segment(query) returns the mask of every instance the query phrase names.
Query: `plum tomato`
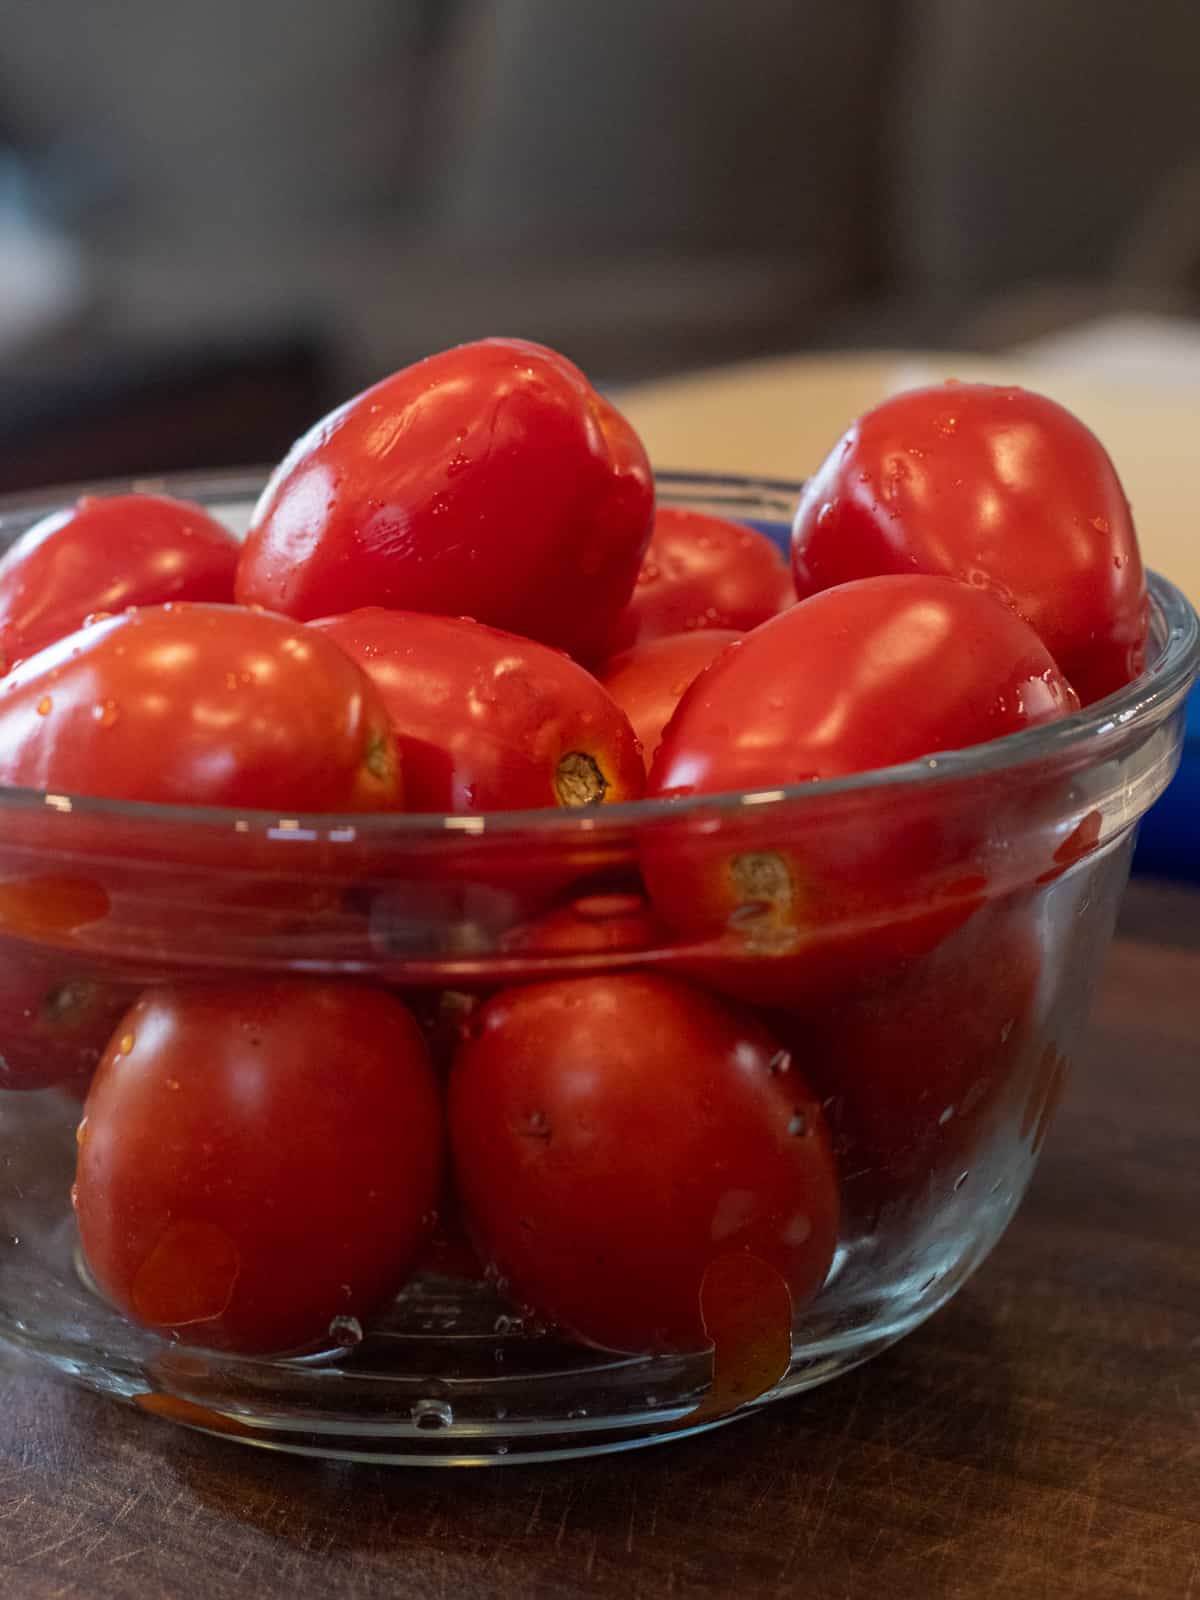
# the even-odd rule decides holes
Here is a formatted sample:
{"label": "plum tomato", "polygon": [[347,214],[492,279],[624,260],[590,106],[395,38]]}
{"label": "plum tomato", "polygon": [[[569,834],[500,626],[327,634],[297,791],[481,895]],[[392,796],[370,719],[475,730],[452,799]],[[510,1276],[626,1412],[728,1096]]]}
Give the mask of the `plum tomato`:
{"label": "plum tomato", "polygon": [[171,604],[138,608],[82,628],[22,663],[0,687],[0,783],[115,799],[222,806],[335,812],[385,809],[399,803],[399,774],[386,712],[368,678],[332,641],[289,620],[232,606]]}
{"label": "plum tomato", "polygon": [[467,616],[592,659],[602,652],[619,613],[629,600],[652,526],[654,493],[650,466],[635,432],[571,362],[542,346],[518,340],[488,339],[434,355],[383,380],[330,414],[297,443],[273,475],[256,507],[237,578],[237,598],[301,619],[329,616],[376,604],[404,610]]}
{"label": "plum tomato", "polygon": [[671,634],[709,629],[747,632],[796,601],[789,565],[774,541],[753,527],[706,513],[670,506],[658,507],[652,534],[631,599],[613,634],[612,651]]}
{"label": "plum tomato", "polygon": [[683,694],[698,675],[720,652],[743,637],[739,632],[711,629],[650,639],[616,655],[597,670],[598,679],[627,716],[642,747],[647,767],[651,764],[663,732]]}
{"label": "plum tomato", "polygon": [[41,519],[0,557],[0,656],[3,670],[75,630],[92,614],[120,612],[130,606],[182,601],[232,603],[240,543],[229,531],[197,504],[158,495],[136,493],[101,497],[85,495],[71,507]]}
{"label": "plum tomato", "polygon": [[65,956],[13,938],[0,938],[0,1089],[38,1090],[55,1085],[76,1087],[87,1083],[118,1021],[136,997],[136,991],[90,965],[84,956]]}
{"label": "plum tomato", "polygon": [[[652,797],[777,790],[932,756],[1060,719],[1078,707],[1074,693],[1034,631],[992,594],[947,578],[912,575],[861,580],[812,596],[753,632],[704,671],[687,692],[663,737],[647,786]],[[710,942],[717,963],[697,966],[696,973],[739,996],[789,1006],[889,961],[927,950],[971,914],[986,883],[973,864],[996,821],[981,804],[929,801],[919,785],[891,797],[885,817],[876,798],[814,795],[803,804],[742,806],[718,837],[705,832],[702,818],[684,816],[646,831],[641,858],[650,895],[667,924],[693,941]]]}
{"label": "plum tomato", "polygon": [[390,717],[403,769],[407,810],[416,812],[467,813],[612,802],[640,798],[645,785],[641,751],[625,714],[593,677],[563,652],[465,619],[371,607],[311,625],[336,644],[370,676]]}
{"label": "plum tomato", "polygon": [[452,1149],[464,1217],[484,1262],[517,1302],[589,1344],[622,1351],[703,1350],[707,1343],[700,1303],[701,1284],[711,1263],[734,1254],[754,1257],[782,1278],[797,1309],[819,1291],[831,1263],[839,1223],[836,1179],[820,1108],[788,1051],[755,1019],[671,978],[631,973],[560,980],[502,991],[485,1004],[452,1067],[449,1102]]}
{"label": "plum tomato", "polygon": [[823,1100],[841,1170],[845,1213],[870,1226],[882,1206],[917,1201],[940,1182],[952,1184],[971,1164],[974,1151],[988,1130],[989,1115],[1035,1039],[1042,958],[1037,921],[1026,902],[987,907],[962,933],[881,984],[865,987],[804,1019],[803,1035],[810,1077]]}
{"label": "plum tomato", "polygon": [[84,1256],[99,1287],[125,1315],[160,1334],[210,1348],[257,1353],[300,1351],[354,1341],[353,1321],[365,1321],[397,1290],[430,1233],[444,1174],[444,1123],[439,1094],[419,1029],[402,1003],[382,991],[351,983],[290,980],[153,988],[120,1021],[91,1085],[80,1126],[75,1205]]}
{"label": "plum tomato", "polygon": [[990,590],[1006,601],[1037,631],[1085,706],[1134,679],[1143,667],[1148,620],[1145,579],[1130,509],[1112,462],[1094,434],[1059,404],[1026,390],[978,384],[948,384],[895,395],[854,422],[803,491],[795,517],[791,554],[797,591],[802,597],[851,580],[887,573],[938,572]]}

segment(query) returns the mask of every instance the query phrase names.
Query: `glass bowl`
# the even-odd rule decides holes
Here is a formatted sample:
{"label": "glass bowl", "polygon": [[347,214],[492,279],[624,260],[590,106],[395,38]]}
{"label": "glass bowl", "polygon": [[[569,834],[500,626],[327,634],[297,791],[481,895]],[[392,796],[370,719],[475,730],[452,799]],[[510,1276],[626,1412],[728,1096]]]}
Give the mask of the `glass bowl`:
{"label": "glass bowl", "polygon": [[[909,1333],[953,1295],[998,1240],[1024,1193],[1076,1050],[1129,865],[1137,822],[1168,784],[1180,756],[1184,698],[1197,666],[1197,619],[1174,587],[1153,577],[1151,663],[1137,683],[1059,724],[904,766],[805,787],[569,812],[458,817],[273,815],[124,804],[13,790],[0,792],[0,1050],[11,1078],[65,1047],[54,1020],[84,1017],[54,1088],[0,1091],[0,1339],[86,1386],[185,1424],[267,1447],[348,1459],[464,1465],[592,1454],[681,1436],[826,1381]],[[697,1348],[606,1349],[584,1344],[534,1317],[448,1248],[433,1253],[374,1321],[334,1318],[325,1347],[277,1358],[230,1354],[164,1337],[124,1319],[96,1290],[78,1247],[71,1197],[82,1086],[124,1005],[145,986],[255,975],[349,978],[401,993],[445,1057],[482,995],[539,980],[653,977],[767,1030],[799,1103],[819,1103],[837,1168],[840,1214],[827,1272],[780,1324],[778,1278],[734,1296],[744,1315],[704,1320],[721,1330]],[[664,472],[661,499],[749,520],[783,538],[800,485]],[[241,473],[158,482],[243,528],[262,479]],[[67,497],[63,492],[0,513],[4,542]],[[711,874],[733,873],[738,903],[718,922],[711,914]],[[741,1192],[722,1195],[712,1238],[734,1238]],[[798,881],[821,889],[807,923],[791,914]],[[796,1113],[787,1132],[812,1138],[811,1117]],[[659,911],[644,898],[643,882],[666,886]],[[644,1218],[651,1259],[659,1229]]]}

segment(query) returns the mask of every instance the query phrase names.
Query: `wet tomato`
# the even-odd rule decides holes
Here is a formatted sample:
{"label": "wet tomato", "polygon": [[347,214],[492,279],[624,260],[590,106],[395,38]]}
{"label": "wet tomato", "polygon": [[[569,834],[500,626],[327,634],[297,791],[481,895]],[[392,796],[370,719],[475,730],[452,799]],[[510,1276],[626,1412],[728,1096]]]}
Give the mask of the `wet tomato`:
{"label": "wet tomato", "polygon": [[752,1257],[783,1280],[797,1308],[817,1293],[830,1267],[837,1230],[836,1181],[821,1113],[793,1058],[760,1023],[677,981],[640,973],[556,981],[503,991],[484,1006],[452,1069],[449,1102],[452,1147],[464,1216],[484,1260],[518,1302],[588,1343],[625,1351],[704,1349],[707,1338],[699,1299],[711,1264],[732,1255]]}
{"label": "wet tomato", "polygon": [[403,768],[407,810],[423,812],[469,813],[557,806],[571,807],[640,798],[645,784],[641,752],[625,714],[590,674],[561,651],[468,620],[372,607],[313,624],[315,630],[345,651],[370,676],[390,716]]}
{"label": "wet tomato", "polygon": [[439,1095],[419,1029],[402,1004],[382,991],[348,983],[282,981],[152,989],[121,1020],[92,1083],[80,1128],[75,1205],[85,1258],[99,1286],[127,1317],[164,1335],[213,1348],[252,1352],[296,1351],[354,1342],[358,1329],[399,1287],[432,1228],[443,1176],[444,1129]]}
{"label": "wet tomato", "polygon": [[590,658],[600,652],[632,590],[653,521],[653,481],[637,434],[569,361],[544,347],[518,340],[488,339],[430,357],[384,380],[332,413],[296,444],[268,483],[255,512],[238,575],[238,599],[306,620],[375,605],[473,618]]}
{"label": "wet tomato", "polygon": [[90,614],[119,612],[127,607],[177,601],[232,602],[240,542],[199,505],[158,495],[127,494],[103,497],[83,496],[74,506],[48,516],[27,531],[0,559],[0,654],[4,670],[81,626]]}
{"label": "wet tomato", "polygon": [[702,673],[682,700],[655,758],[647,792],[659,798],[760,790],[765,802],[728,812],[720,840],[708,836],[703,816],[669,820],[647,831],[641,857],[651,898],[668,924],[694,941],[709,941],[715,961],[694,969],[734,994],[781,1004],[800,1003],[838,982],[931,947],[971,914],[985,885],[983,874],[967,869],[993,829],[1016,823],[969,795],[927,793],[918,785],[897,794],[884,818],[868,795],[814,796],[806,807],[770,805],[778,789],[929,757],[1058,720],[1076,708],[1076,697],[1035,632],[993,595],[947,578],[916,576],[860,580],[814,596],[758,629]]}
{"label": "wet tomato", "polygon": [[663,732],[684,692],[701,672],[728,646],[743,636],[733,631],[713,629],[650,639],[616,655],[597,670],[598,679],[629,718],[643,751],[647,766],[651,764]]}
{"label": "wet tomato", "polygon": [[117,799],[250,808],[355,811],[388,808],[399,800],[399,775],[386,713],[367,677],[331,640],[285,619],[229,606],[179,604],[141,608],[91,624],[25,661],[0,688],[0,782],[31,788]]}
{"label": "wet tomato", "polygon": [[749,631],[796,601],[789,565],[773,540],[755,528],[707,513],[669,506],[657,509],[653,532],[629,603],[613,634],[612,650],[675,633],[709,629]]}
{"label": "wet tomato", "polygon": [[1085,705],[1119,688],[1142,670],[1148,622],[1145,580],[1130,510],[1112,461],[1093,434],[1073,415],[1050,399],[1019,389],[973,384],[952,384],[897,394],[857,420],[807,485],[796,512],[792,550],[796,588],[801,597],[855,579],[886,573],[942,573],[990,590],[1011,605],[1036,630]]}

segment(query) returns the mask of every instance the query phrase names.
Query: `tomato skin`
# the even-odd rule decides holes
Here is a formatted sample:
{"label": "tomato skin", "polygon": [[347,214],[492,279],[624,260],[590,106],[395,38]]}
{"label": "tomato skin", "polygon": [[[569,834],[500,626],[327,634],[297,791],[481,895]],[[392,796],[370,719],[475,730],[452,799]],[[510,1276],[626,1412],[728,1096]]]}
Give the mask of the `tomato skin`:
{"label": "tomato skin", "polygon": [[792,560],[797,592],[803,597],[846,581],[886,573],[940,573],[990,589],[1010,604],[1037,631],[1085,706],[1131,681],[1144,667],[1148,612],[1144,574],[1130,509],[1113,464],[1095,436],[1073,415],[1050,399],[1019,389],[977,384],[951,384],[901,393],[857,419],[800,496],[793,529]]}
{"label": "tomato skin", "polygon": [[313,628],[336,643],[372,680],[391,719],[404,774],[407,809],[414,812],[471,813],[585,803],[584,795],[611,802],[640,798],[645,786],[641,752],[625,715],[592,676],[562,652],[470,620],[372,607],[312,624]]}
{"label": "tomato skin", "polygon": [[330,641],[285,619],[230,606],[172,604],[138,609],[89,625],[25,661],[0,688],[0,782],[31,788],[128,800],[269,809],[356,811],[389,808],[399,802],[399,778],[386,713],[367,677]]}
{"label": "tomato skin", "polygon": [[629,718],[649,768],[665,728],[683,694],[693,681],[727,646],[736,643],[743,635],[733,631],[714,628],[650,639],[616,655],[598,669],[597,678]]}
{"label": "tomato skin", "polygon": [[297,1351],[337,1343],[334,1317],[368,1318],[399,1287],[433,1225],[443,1174],[444,1127],[439,1097],[420,1031],[403,1005],[382,991],[348,983],[281,981],[150,989],[118,1025],[85,1102],[74,1196],[83,1251],[97,1283],[126,1316],[165,1335],[212,1348],[255,1353]]}
{"label": "tomato skin", "polygon": [[330,414],[298,442],[271,478],[256,508],[238,573],[237,598],[306,620],[374,605],[473,618],[588,658],[600,652],[632,590],[652,524],[654,495],[650,466],[635,432],[569,361],[544,347],[520,340],[489,339],[440,353],[392,375]]}
{"label": "tomato skin", "polygon": [[136,991],[100,972],[79,955],[64,956],[15,939],[0,937],[0,1090],[38,1090],[58,1084],[71,1087],[87,1083],[116,1025],[135,997]]}
{"label": "tomato skin", "polygon": [[[912,575],[859,580],[809,598],[758,629],[704,671],[684,697],[664,735],[647,784],[650,797],[778,788],[893,765],[1055,721],[1077,708],[1074,693],[1033,631],[994,596],[947,578]],[[996,819],[978,805],[943,814],[915,790],[892,797],[886,818],[875,803],[830,800],[820,809],[750,807],[713,836],[687,817],[647,833],[641,854],[647,887],[664,921],[693,940],[712,941],[715,964],[703,959],[693,970],[735,995],[771,1004],[801,1005],[833,983],[930,948],[971,914],[985,885],[970,862]]]}
{"label": "tomato skin", "polygon": [[706,513],[670,506],[657,508],[652,536],[640,569],[632,597],[614,633],[613,651],[677,633],[711,629],[747,632],[795,602],[796,595],[787,561],[770,537],[752,527]]}
{"label": "tomato skin", "polygon": [[989,907],[958,937],[875,986],[866,986],[804,1019],[803,1034],[810,1077],[822,1098],[843,1177],[846,1214],[872,1225],[883,1206],[917,1201],[935,1184],[971,1167],[974,1144],[987,1129],[989,1114],[1037,1031],[1042,955],[1036,920],[1024,904]]}
{"label": "tomato skin", "polygon": [[74,506],[46,517],[32,527],[0,557],[0,652],[4,670],[80,627],[89,615],[172,601],[232,602],[240,541],[196,503],[137,493],[102,497],[82,496]]}
{"label": "tomato skin", "polygon": [[819,1108],[787,1053],[758,1021],[672,979],[640,974],[560,980],[504,991],[486,1004],[452,1068],[448,1110],[461,1206],[483,1260],[508,1283],[515,1299],[589,1343],[625,1351],[704,1349],[707,1342],[698,1302],[704,1271],[715,1258],[734,1252],[750,1252],[782,1275],[798,1308],[818,1291],[830,1267],[837,1230],[836,1180]]}
{"label": "tomato skin", "polygon": [[764,624],[707,668],[683,698],[655,759],[648,788],[651,796],[715,793],[835,778],[961,748],[1057,720],[1079,708],[1075,694],[1034,631],[991,595],[947,578],[912,575],[866,579],[821,593]]}

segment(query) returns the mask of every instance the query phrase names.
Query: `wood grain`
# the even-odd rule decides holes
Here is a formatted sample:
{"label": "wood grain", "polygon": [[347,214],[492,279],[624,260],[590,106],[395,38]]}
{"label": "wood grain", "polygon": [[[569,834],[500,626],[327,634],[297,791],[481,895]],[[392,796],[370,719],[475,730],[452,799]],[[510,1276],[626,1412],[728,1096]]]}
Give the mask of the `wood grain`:
{"label": "wood grain", "polygon": [[341,1467],[274,1457],[190,1435],[0,1361],[0,1594],[7,1600],[310,1600],[392,1600],[398,1596],[565,1600],[569,1597],[805,1596],[805,1600],[1010,1600],[1200,1600],[1200,947],[1200,894],[1138,886],[1104,981],[1090,1038],[1028,1202],[994,1255],[953,1304],[901,1346],[839,1382],[712,1435],[618,1458],[472,1473]]}

